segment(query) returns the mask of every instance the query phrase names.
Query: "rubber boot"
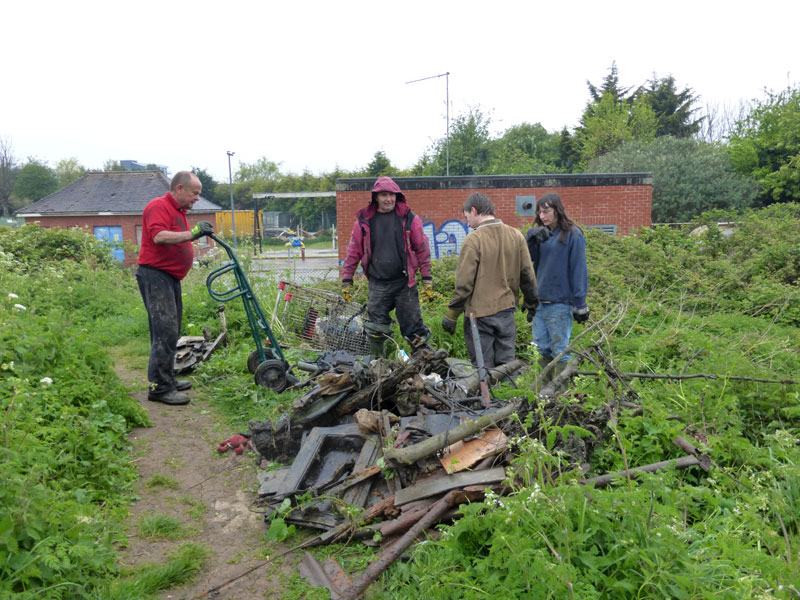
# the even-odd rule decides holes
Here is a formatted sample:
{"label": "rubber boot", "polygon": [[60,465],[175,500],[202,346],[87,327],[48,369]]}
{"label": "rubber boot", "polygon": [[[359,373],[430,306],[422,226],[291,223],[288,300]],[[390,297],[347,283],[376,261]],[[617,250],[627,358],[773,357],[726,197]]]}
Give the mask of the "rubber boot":
{"label": "rubber boot", "polygon": [[[553,373],[554,369],[550,369],[550,370],[544,377],[540,377],[536,390],[537,394],[542,389],[553,379]],[[548,366],[552,359],[552,357],[544,355],[540,355],[538,361],[540,368],[540,372],[544,370]]]}
{"label": "rubber boot", "polygon": [[[555,364],[553,370],[552,379],[554,379],[559,375],[567,368],[568,362],[560,361]],[[564,393],[568,390],[569,378],[559,385],[556,389],[554,393],[555,395],[559,395]]]}
{"label": "rubber boot", "polygon": [[377,336],[369,335],[369,349],[370,355],[374,358],[384,358],[384,344],[385,338],[382,336]]}

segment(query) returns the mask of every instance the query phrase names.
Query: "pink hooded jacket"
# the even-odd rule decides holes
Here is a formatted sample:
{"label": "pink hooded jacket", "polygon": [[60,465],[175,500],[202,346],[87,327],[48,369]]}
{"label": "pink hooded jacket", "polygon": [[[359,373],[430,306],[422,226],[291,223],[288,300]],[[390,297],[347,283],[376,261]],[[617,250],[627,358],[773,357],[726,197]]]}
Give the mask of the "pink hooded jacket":
{"label": "pink hooded jacket", "polygon": [[403,237],[406,260],[406,271],[409,287],[416,285],[416,271],[419,270],[423,280],[432,280],[431,273],[430,251],[428,239],[423,230],[421,218],[414,214],[407,205],[405,197],[398,185],[390,177],[380,177],[373,186],[371,202],[366,208],[359,210],[353,228],[342,270],[342,283],[351,283],[358,264],[361,263],[365,275],[369,280],[369,264],[371,256],[370,221],[377,211],[377,193],[383,191],[395,192],[396,196],[395,213],[402,218],[404,229]]}

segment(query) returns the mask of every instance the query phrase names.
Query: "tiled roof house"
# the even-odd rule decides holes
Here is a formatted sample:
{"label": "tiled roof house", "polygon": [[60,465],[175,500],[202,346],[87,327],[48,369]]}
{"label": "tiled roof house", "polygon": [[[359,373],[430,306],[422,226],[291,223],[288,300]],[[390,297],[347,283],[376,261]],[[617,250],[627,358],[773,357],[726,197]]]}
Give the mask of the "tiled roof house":
{"label": "tiled roof house", "polygon": [[[24,219],[26,223],[39,223],[42,227],[79,228],[92,232],[96,239],[107,240],[116,246],[113,252],[116,258],[126,265],[135,265],[138,258],[138,247],[141,242],[142,213],[148,202],[154,198],[162,196],[169,190],[170,180],[159,171],[91,172],[69,185],[18,211],[16,215]],[[190,228],[199,220],[214,220],[214,215],[221,207],[201,197],[186,215]],[[214,242],[202,237],[197,243],[198,254],[202,254]]]}

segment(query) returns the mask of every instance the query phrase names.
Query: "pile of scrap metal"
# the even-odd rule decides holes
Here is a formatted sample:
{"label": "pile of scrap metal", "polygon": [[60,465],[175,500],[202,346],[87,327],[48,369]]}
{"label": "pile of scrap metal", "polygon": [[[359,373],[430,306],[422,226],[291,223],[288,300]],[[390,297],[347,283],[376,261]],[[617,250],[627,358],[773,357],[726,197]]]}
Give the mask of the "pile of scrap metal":
{"label": "pile of scrap metal", "polygon": [[176,353],[174,361],[174,371],[176,375],[183,374],[193,371],[200,362],[206,361],[217,348],[227,342],[227,330],[224,305],[219,305],[218,312],[221,325],[221,333],[213,340],[208,327],[204,328],[202,336],[183,336],[178,339]]}
{"label": "pile of scrap metal", "polygon": [[[459,503],[482,499],[487,489],[503,494],[512,455],[507,434],[518,435],[519,420],[508,418],[515,413],[523,416],[530,411],[530,392],[513,401],[486,398],[481,392],[481,374],[465,362],[448,358],[446,351],[419,342],[407,361],[372,360],[368,357],[357,358],[342,351],[319,354],[315,372],[302,384],[308,391],[293,402],[293,411],[272,422],[250,422],[250,443],[270,464],[283,463],[289,466],[259,473],[260,500],[266,507],[268,520],[278,509],[286,522],[322,530],[313,544],[360,539],[369,544],[380,538],[382,545],[401,536],[407,542],[391,546],[397,557],[422,531],[454,517]],[[603,429],[607,416],[584,414],[577,404],[568,411],[556,398],[555,387],[548,391],[554,398],[537,407],[545,414],[558,414],[557,422]],[[510,379],[528,367],[524,361],[516,360],[491,370],[490,383]],[[591,441],[581,440],[582,452],[575,452],[576,462],[585,460]],[[558,440],[565,448],[577,440]]]}

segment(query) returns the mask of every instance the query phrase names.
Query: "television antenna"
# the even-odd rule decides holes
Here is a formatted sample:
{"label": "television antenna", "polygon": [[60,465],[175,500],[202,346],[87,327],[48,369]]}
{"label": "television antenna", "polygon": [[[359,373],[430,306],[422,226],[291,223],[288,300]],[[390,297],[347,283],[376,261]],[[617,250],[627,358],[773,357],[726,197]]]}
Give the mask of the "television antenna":
{"label": "television antenna", "polygon": [[424,81],[437,78],[445,77],[446,81],[446,175],[449,176],[449,75],[449,71],[444,73],[405,82],[408,84]]}

